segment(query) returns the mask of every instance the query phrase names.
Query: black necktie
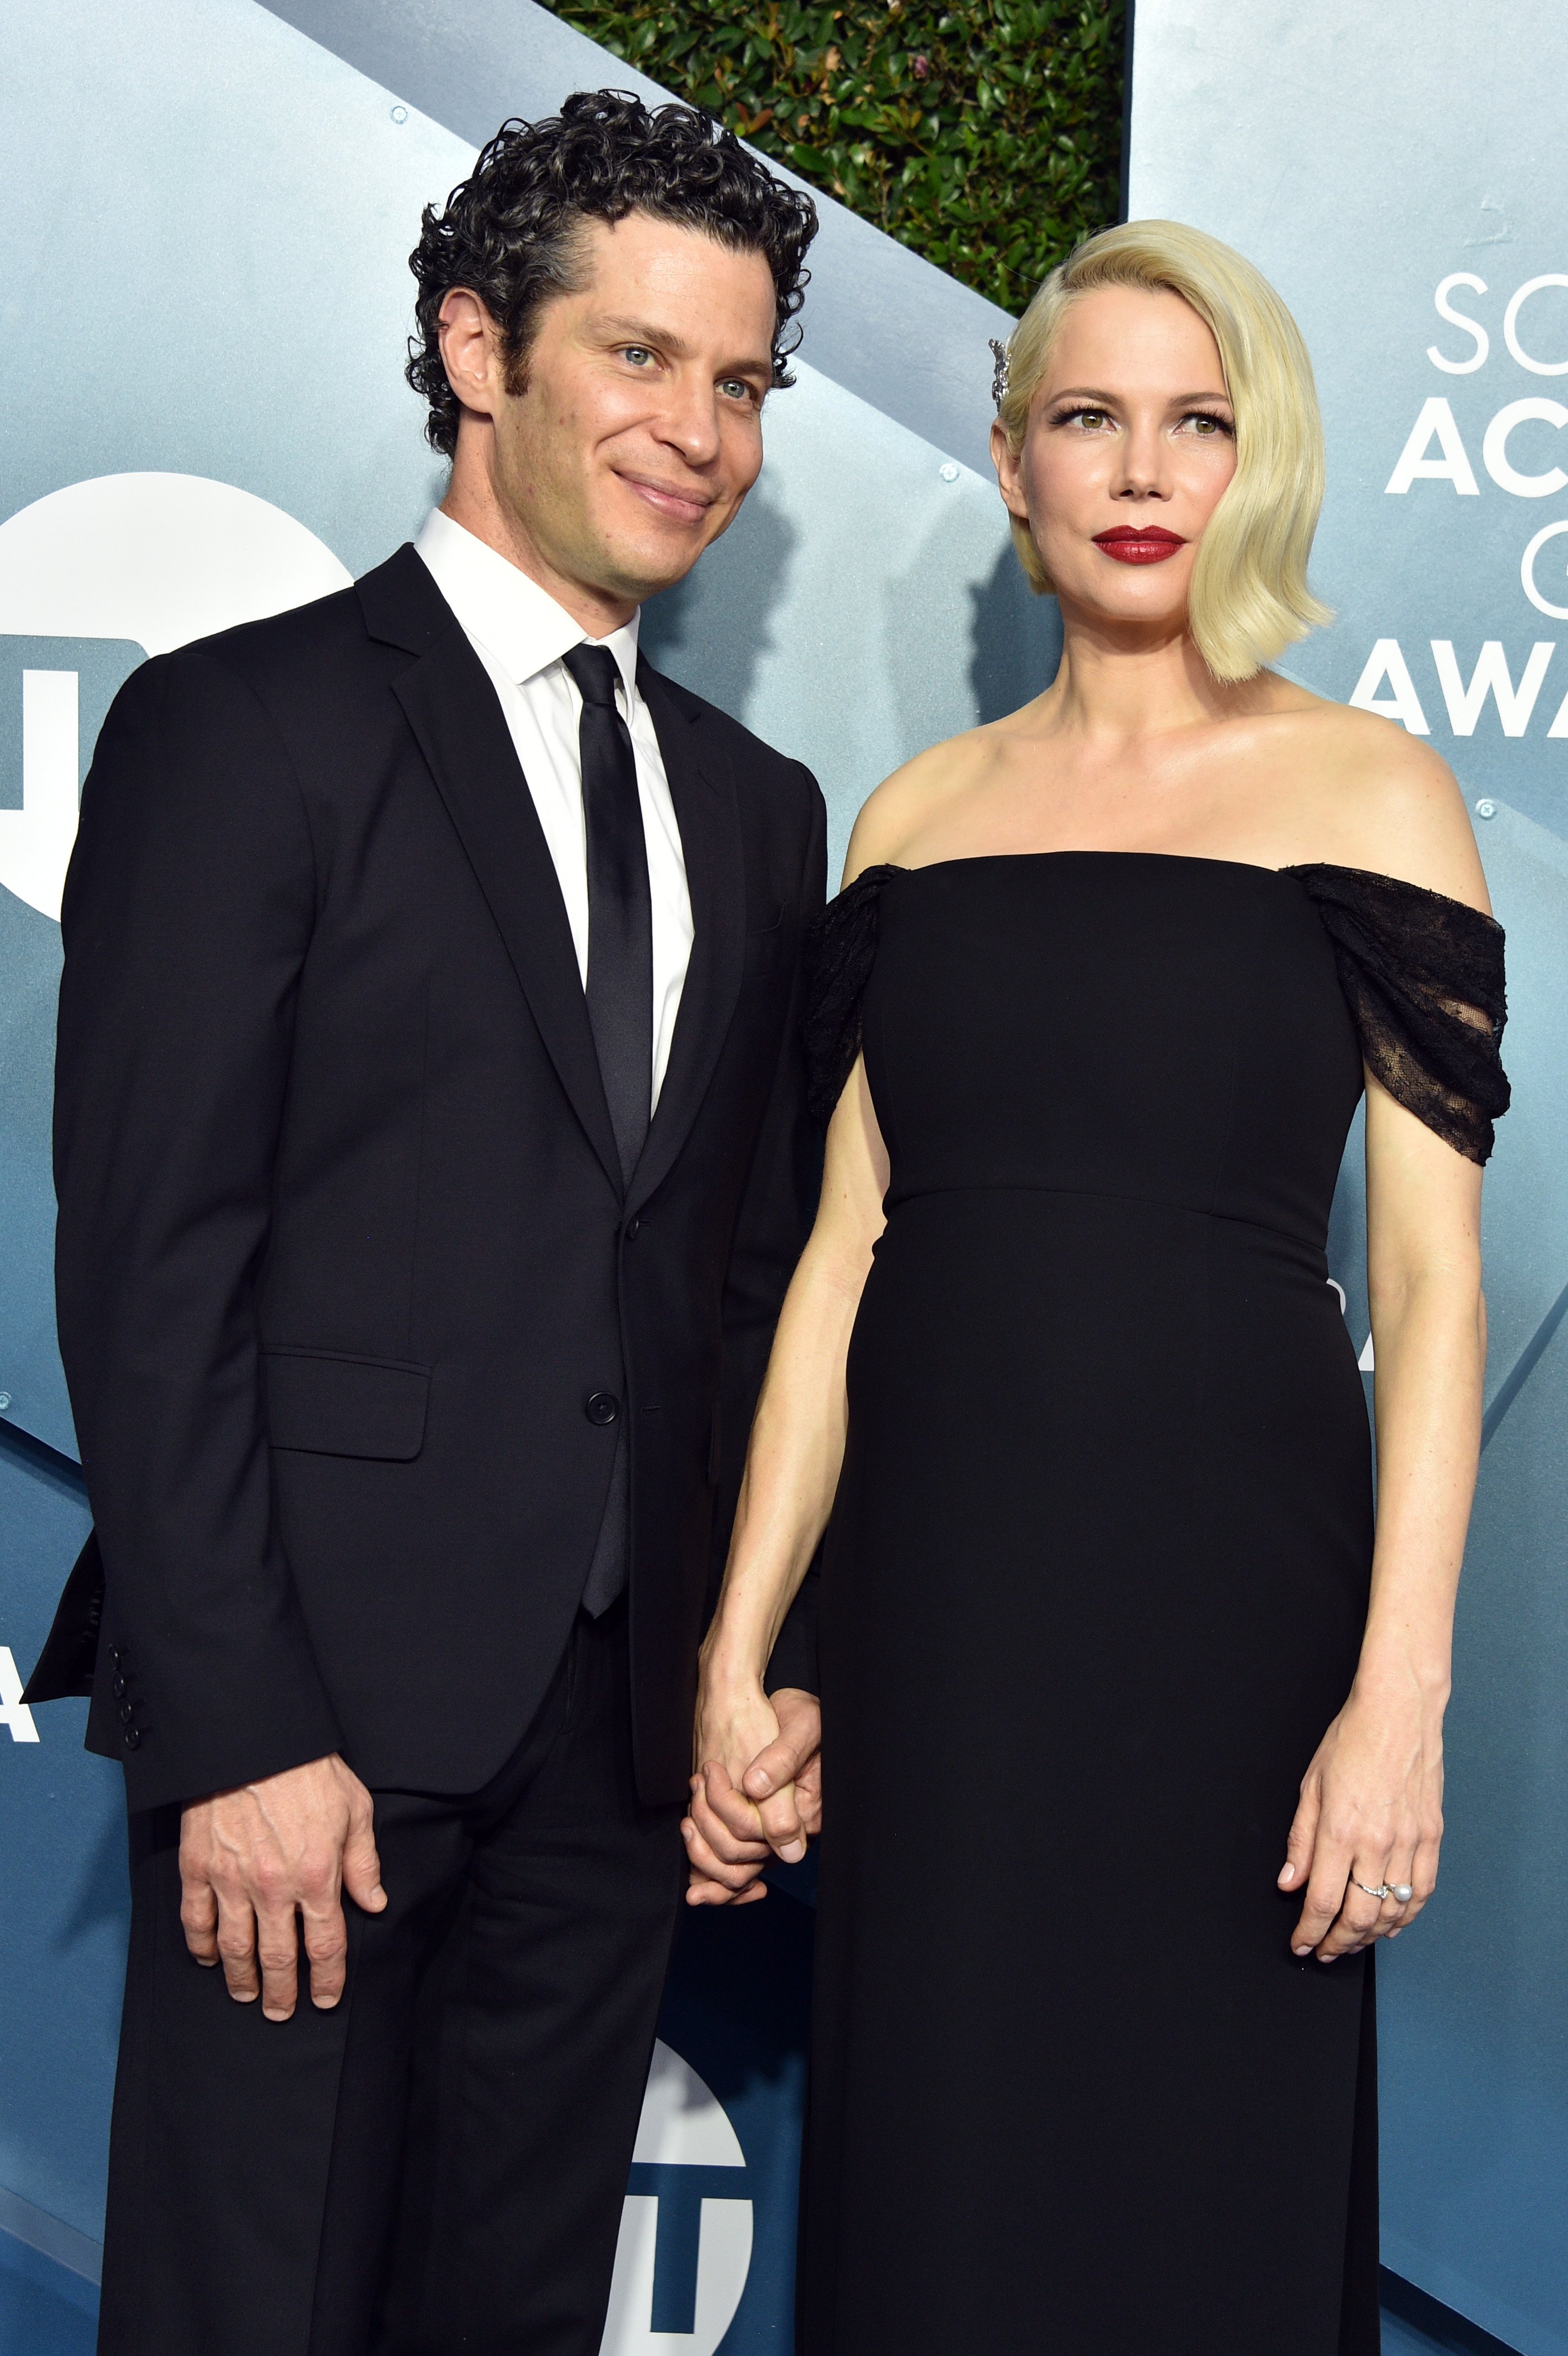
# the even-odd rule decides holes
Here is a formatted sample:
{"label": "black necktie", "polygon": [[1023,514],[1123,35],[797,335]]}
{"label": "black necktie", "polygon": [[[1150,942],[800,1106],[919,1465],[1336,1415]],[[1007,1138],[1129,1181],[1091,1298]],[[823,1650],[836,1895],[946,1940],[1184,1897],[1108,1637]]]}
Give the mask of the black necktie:
{"label": "black necktie", "polygon": [[582,694],[580,741],[586,839],[589,916],[587,1008],[624,1183],[629,1184],[649,1127],[653,1051],[653,975],[651,896],[634,747],[614,696],[619,669],[610,648],[583,643],[564,654],[564,665]]}
{"label": "black necktie", "polygon": [[[582,697],[580,744],[586,837],[589,913],[587,1008],[624,1183],[628,1186],[649,1127],[652,1083],[653,995],[651,895],[634,748],[614,695],[619,669],[610,649],[583,643],[562,658]],[[582,1599],[585,1609],[596,1618],[613,1602],[625,1585],[630,1549],[629,1463],[623,1419],[603,1515]]]}

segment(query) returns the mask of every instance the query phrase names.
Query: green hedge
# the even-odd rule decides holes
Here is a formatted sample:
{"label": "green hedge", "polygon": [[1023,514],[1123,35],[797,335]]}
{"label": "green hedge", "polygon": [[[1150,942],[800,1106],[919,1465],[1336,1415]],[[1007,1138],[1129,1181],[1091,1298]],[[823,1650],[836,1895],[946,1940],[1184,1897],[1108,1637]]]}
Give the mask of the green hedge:
{"label": "green hedge", "polygon": [[842,7],[796,5],[775,0],[549,0],[557,14],[682,97],[708,108],[743,137],[1008,310],[1019,312],[1046,272],[1084,234],[1117,217],[1125,8],[1119,0],[973,0],[960,12],[926,0],[857,0]]}

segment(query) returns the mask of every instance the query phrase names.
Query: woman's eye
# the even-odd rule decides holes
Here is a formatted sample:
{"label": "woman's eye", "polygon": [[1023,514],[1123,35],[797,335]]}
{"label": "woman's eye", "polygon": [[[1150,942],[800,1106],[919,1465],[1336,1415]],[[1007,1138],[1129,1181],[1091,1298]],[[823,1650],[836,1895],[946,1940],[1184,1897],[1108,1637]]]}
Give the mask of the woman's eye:
{"label": "woman's eye", "polygon": [[1197,434],[1204,439],[1229,435],[1232,430],[1227,421],[1210,412],[1190,412],[1185,422],[1191,425]]}
{"label": "woman's eye", "polygon": [[1063,424],[1079,424],[1089,430],[1097,431],[1108,426],[1112,422],[1107,412],[1091,408],[1080,408],[1064,412],[1057,423]]}

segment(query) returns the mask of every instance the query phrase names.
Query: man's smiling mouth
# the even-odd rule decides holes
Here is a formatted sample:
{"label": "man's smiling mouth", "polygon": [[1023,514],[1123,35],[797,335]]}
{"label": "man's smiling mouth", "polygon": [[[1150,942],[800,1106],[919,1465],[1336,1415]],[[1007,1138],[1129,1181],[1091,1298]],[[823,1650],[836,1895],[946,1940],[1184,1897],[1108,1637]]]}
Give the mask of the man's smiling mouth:
{"label": "man's smiling mouth", "polygon": [[664,485],[628,474],[623,474],[620,478],[658,511],[677,520],[690,522],[699,521],[709,507],[716,503],[712,494]]}

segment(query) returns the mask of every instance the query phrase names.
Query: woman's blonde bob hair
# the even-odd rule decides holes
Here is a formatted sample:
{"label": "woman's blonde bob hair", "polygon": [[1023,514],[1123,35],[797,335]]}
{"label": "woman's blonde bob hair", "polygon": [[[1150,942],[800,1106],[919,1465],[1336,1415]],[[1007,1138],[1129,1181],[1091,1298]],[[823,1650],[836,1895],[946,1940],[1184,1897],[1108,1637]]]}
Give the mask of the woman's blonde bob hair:
{"label": "woman's blonde bob hair", "polygon": [[[1333,618],[1307,587],[1307,567],[1324,489],[1323,436],[1310,359],[1293,316],[1260,272],[1229,246],[1201,231],[1177,222],[1151,220],[1115,226],[1086,240],[1044,280],[1008,341],[999,421],[1014,455],[1023,446],[1031,408],[1065,317],[1074,302],[1096,288],[1124,286],[1174,292],[1190,305],[1214,335],[1235,420],[1237,467],[1201,538],[1193,567],[1189,605],[1190,636],[1216,680],[1244,681],[1311,628]],[[1038,593],[1053,590],[1027,523],[1014,517],[1011,529],[1024,572]]]}

